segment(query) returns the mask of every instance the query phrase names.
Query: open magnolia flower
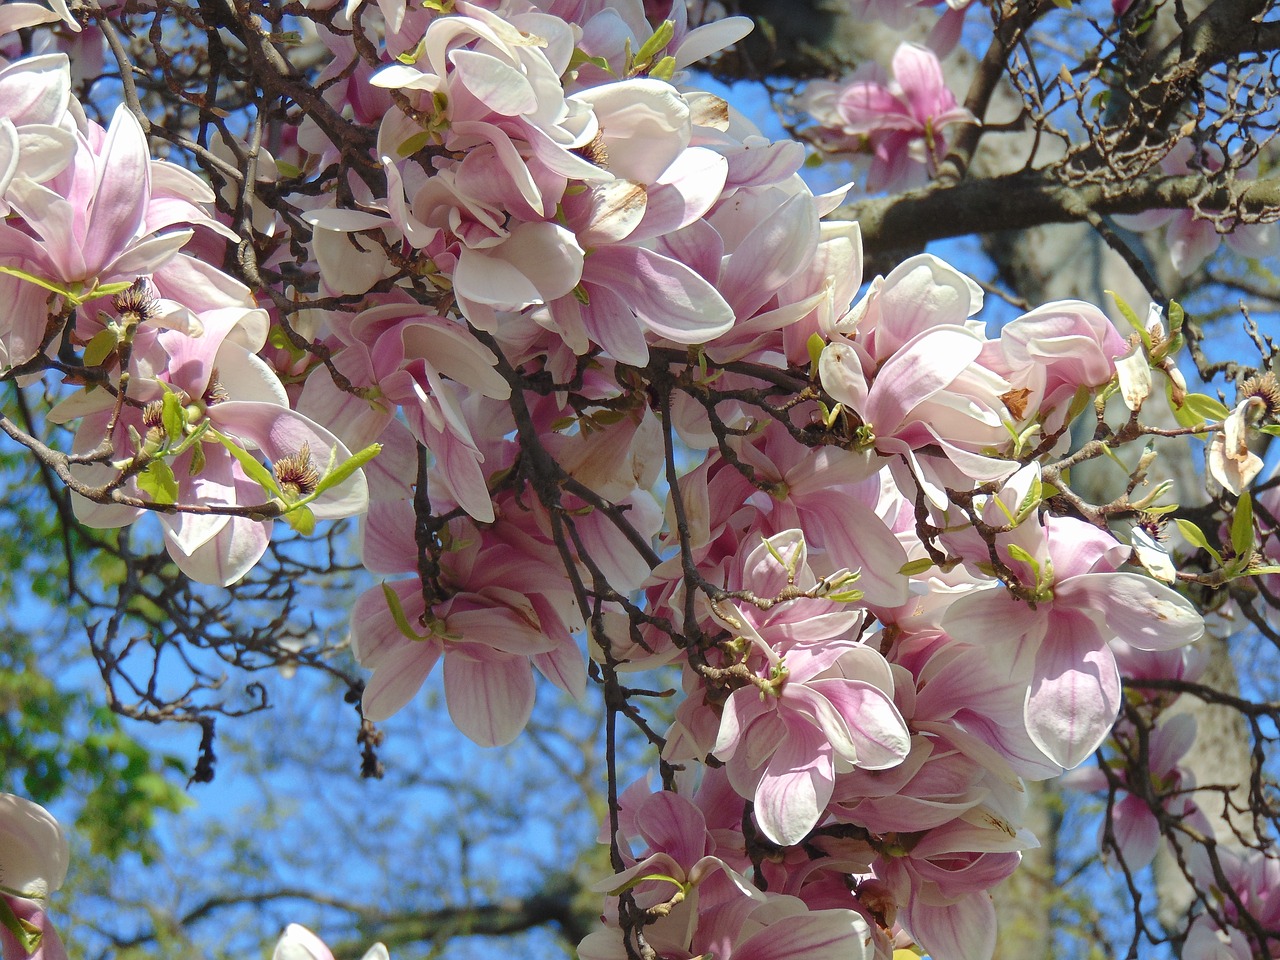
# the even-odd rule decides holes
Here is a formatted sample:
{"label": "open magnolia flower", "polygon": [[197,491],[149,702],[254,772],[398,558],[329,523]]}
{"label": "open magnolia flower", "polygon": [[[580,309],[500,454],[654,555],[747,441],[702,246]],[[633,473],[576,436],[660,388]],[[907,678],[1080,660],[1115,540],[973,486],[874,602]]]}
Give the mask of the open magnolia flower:
{"label": "open magnolia flower", "polygon": [[1254,480],[1263,467],[1263,460],[1249,448],[1249,439],[1260,423],[1269,420],[1274,421],[1280,414],[1280,387],[1274,374],[1268,372],[1261,376],[1249,378],[1239,385],[1237,404],[1210,442],[1206,460],[1209,472],[1218,483],[1237,496]]}

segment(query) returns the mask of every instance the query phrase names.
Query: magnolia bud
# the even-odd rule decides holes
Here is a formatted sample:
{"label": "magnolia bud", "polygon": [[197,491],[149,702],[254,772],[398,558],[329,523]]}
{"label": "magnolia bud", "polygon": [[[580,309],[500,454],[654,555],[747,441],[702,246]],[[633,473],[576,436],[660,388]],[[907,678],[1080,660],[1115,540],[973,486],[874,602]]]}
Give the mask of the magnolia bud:
{"label": "magnolia bud", "polygon": [[1116,359],[1116,367],[1121,394],[1127,407],[1133,412],[1137,413],[1151,392],[1150,366],[1145,351],[1140,344],[1134,344],[1125,355]]}

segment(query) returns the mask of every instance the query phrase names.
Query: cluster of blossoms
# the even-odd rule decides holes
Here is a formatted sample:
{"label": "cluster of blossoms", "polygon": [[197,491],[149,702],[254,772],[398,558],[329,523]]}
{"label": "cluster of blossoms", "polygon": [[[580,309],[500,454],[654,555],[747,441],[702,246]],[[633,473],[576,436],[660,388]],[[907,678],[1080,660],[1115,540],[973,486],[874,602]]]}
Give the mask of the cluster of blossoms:
{"label": "cluster of blossoms", "polygon": [[[718,97],[681,86],[681,70],[746,34],[740,17],[694,27],[679,0],[658,26],[636,0],[505,0],[419,4],[309,1],[331,59],[314,84],[335,115],[376,130],[364,169],[323,190],[307,180],[348,161],[350,144],[310,113],[278,150],[244,163],[281,209],[246,200],[260,273],[281,278],[273,289],[252,291],[218,267],[237,234],[209,187],[181,166],[152,158],[140,121],[123,105],[104,130],[71,98],[70,62],[58,52],[17,60],[0,71],[0,289],[12,305],[0,334],[2,371],[17,380],[56,370],[69,389],[51,417],[77,425],[66,472],[82,521],[109,528],[158,512],[170,556],[194,580],[230,585],[259,563],[277,518],[305,534],[317,519],[362,516],[362,562],[383,581],[355,601],[353,652],[370,672],[363,712],[380,721],[409,703],[440,661],[450,717],[477,744],[508,744],[535,709],[536,673],[577,697],[587,684],[584,631],[605,684],[626,672],[667,667],[682,674],[684,697],[659,743],[670,783],[626,790],[606,840],[628,866],[600,885],[610,896],[605,923],[581,945],[583,958],[628,957],[642,941],[667,958],[885,957],[912,941],[940,960],[988,959],[996,941],[990,891],[1037,841],[1022,825],[1025,780],[1051,777],[1087,758],[1108,736],[1121,705],[1121,664],[1130,656],[1175,657],[1204,631],[1200,615],[1181,595],[1129,565],[1133,548],[1108,529],[1047,509],[1046,467],[1070,453],[1070,425],[1098,394],[1121,389],[1116,360],[1133,351],[1099,308],[1073,300],[1040,306],[988,336],[979,286],[936,257],[920,254],[863,287],[858,224],[829,218],[844,194],[815,196],[799,177],[803,148],[765,138]],[[865,79],[829,96],[833,129],[872,146],[880,187],[896,185],[939,154],[943,127],[972,119],[945,90],[933,55],[907,45],[894,57],[895,80]],[[325,948],[294,929],[277,956],[327,958]],[[1186,733],[1169,725],[1168,770]]]}
{"label": "cluster of blossoms", "polygon": [[[69,465],[77,517],[92,527],[123,527],[151,509],[183,505],[183,510],[162,512],[166,549],[192,579],[226,585],[241,578],[260,560],[270,540],[271,516],[286,515],[296,526],[316,517],[343,517],[364,511],[368,486],[349,452],[332,433],[293,408],[279,374],[259,356],[266,345],[270,319],[246,287],[213,265],[236,234],[211,214],[214,193],[200,178],[177,164],[153,158],[139,120],[122,104],[105,130],[71,97],[72,80],[67,55],[51,53],[10,63],[0,72],[1,136],[9,135],[7,173],[0,180],[0,205],[10,214],[0,226],[0,293],[9,305],[0,334],[0,372],[15,379],[57,366],[68,385],[83,384],[49,415],[56,422],[79,420]],[[78,351],[79,364],[63,365],[54,358],[65,343]]]}

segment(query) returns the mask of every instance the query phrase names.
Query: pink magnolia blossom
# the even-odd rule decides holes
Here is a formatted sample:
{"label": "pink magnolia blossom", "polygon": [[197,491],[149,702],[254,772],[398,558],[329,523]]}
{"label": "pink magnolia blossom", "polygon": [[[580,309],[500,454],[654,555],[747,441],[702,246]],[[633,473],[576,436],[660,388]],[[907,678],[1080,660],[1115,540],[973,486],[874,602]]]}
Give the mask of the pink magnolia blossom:
{"label": "pink magnolia blossom", "polygon": [[735,453],[755,470],[757,479],[773,484],[776,493],[769,497],[754,488],[735,470],[726,472],[718,485],[717,495],[750,502],[768,516],[761,522],[772,533],[794,528],[806,530],[806,546],[825,550],[827,564],[834,569],[847,568],[859,573],[857,587],[874,607],[893,606],[907,601],[908,580],[896,572],[908,561],[907,553],[881,514],[881,497],[886,488],[877,458],[828,446],[812,449],[796,442],[779,423],[769,425],[757,438],[735,445]]}
{"label": "pink magnolia blossom", "polygon": [[945,129],[951,125],[978,122],[970,111],[960,106],[946,85],[937,55],[926,47],[903,42],[892,57],[893,78],[889,80],[878,69],[866,78],[856,75],[839,89],[819,88],[812,103],[824,110],[818,115],[820,138],[829,137],[834,147],[869,152],[872,156],[865,187],[869,192],[896,191],[922,185],[936,173],[937,162],[946,154]]}
{"label": "pink magnolia blossom", "polygon": [[361,359],[367,353],[369,382],[361,386],[376,387],[378,396],[401,410],[411,433],[437,458],[440,479],[455,502],[480,521],[490,521],[495,518],[482,465],[485,461],[462,401],[471,392],[494,399],[506,399],[511,389],[494,368],[497,357],[458,322],[424,312],[417,304],[407,303],[386,303],[361,313],[352,324],[349,336]]}
{"label": "pink magnolia blossom", "polygon": [[[1224,241],[1234,251],[1247,259],[1258,259],[1275,255],[1280,249],[1280,224],[1274,223],[1241,225],[1228,223],[1223,234],[1212,220],[1199,217],[1192,209],[1160,209],[1138,214],[1115,217],[1118,223],[1141,233],[1164,230],[1162,247],[1167,253],[1174,268],[1182,277],[1190,276]],[[1160,170],[1167,175],[1174,176],[1203,171],[1207,176],[1223,167],[1222,152],[1213,146],[1201,149],[1197,157],[1197,146],[1188,138],[1178,142],[1160,162]],[[1236,175],[1240,181],[1256,177],[1256,161],[1247,166]]]}
{"label": "pink magnolia blossom", "polygon": [[[298,469],[314,473],[303,485],[316,485],[332,468],[351,458],[351,451],[324,428],[290,409],[283,385],[250,348],[260,348],[265,338],[265,323],[256,323],[258,311],[228,308],[201,313],[199,338],[175,330],[162,331],[157,338],[157,378],[138,376],[151,371],[135,367],[130,394],[146,406],[126,405],[118,417],[114,414],[114,398],[102,390],[77,394],[57,407],[50,418],[60,421],[80,416],[74,447],[81,453],[96,450],[106,437],[114,444],[114,460],[122,462],[137,453],[131,446],[129,428],[159,451],[167,432],[159,409],[166,389],[178,397],[184,414],[183,436],[208,427],[247,449],[261,452],[276,466],[298,460]],[[192,579],[225,586],[244,577],[266,551],[273,523],[220,513],[160,513],[169,554]],[[190,505],[234,506],[260,503],[272,498],[223,444],[210,434],[176,456],[168,468],[176,486],[171,502]],[[334,519],[361,513],[368,501],[367,481],[358,472],[309,503],[308,508],[317,519]],[[79,518],[90,527],[108,528],[126,525],[148,511],[116,502],[98,503],[73,495],[73,506]],[[91,485],[112,480],[116,471],[112,464],[98,463],[76,468],[80,478]],[[149,498],[134,476],[124,486],[131,496]],[[151,309],[149,298],[143,295],[142,312]]]}
{"label": "pink magnolia blossom", "polygon": [[1008,445],[1007,412],[1003,399],[1010,385],[1000,374],[979,362],[987,343],[982,322],[969,319],[981,306],[981,290],[956,270],[931,255],[919,255],[872,283],[868,292],[835,327],[839,335],[824,348],[818,365],[822,384],[831,397],[854,416],[849,428],[857,445],[875,450],[896,464],[904,457],[911,466],[910,474],[898,482],[907,490],[920,484],[931,501],[940,508],[946,504],[945,487],[964,488],[974,481],[1007,477],[1017,465],[988,453]]}
{"label": "pink magnolia blossom", "polygon": [[[722,960],[867,960],[871,935],[866,921],[855,911],[847,909],[810,910],[800,899],[790,896],[757,892],[719,903],[699,915],[696,929],[686,943],[669,945],[662,955],[673,960],[696,960],[710,956]],[[578,956],[585,960],[625,960],[629,953],[615,929],[593,932],[579,945]]]}
{"label": "pink magnolia blossom", "polygon": [[[1167,715],[1149,736],[1145,756],[1148,763],[1140,776],[1149,778],[1152,792],[1167,815],[1190,824],[1202,825],[1207,835],[1213,832],[1199,811],[1191,792],[1195,787],[1194,775],[1179,768],[1180,762],[1195,740],[1196,724],[1194,716],[1187,714]],[[1159,849],[1161,834],[1159,822],[1145,799],[1132,793],[1127,793],[1117,800],[1109,812],[1108,821],[1119,854],[1127,870],[1141,870],[1153,861]],[[1063,779],[1076,789],[1102,791],[1108,788],[1107,776],[1099,769],[1079,769]],[[1133,731],[1126,726],[1115,734],[1122,742],[1137,741]],[[1116,771],[1121,780],[1128,782],[1124,769]]]}
{"label": "pink magnolia blossom", "polygon": [[[937,0],[852,0],[851,6],[856,16],[862,19],[873,19],[878,20],[894,30],[905,30],[917,24],[922,10],[938,6]],[[965,14],[971,5],[971,0],[946,0],[941,16],[930,30],[928,46],[942,55],[948,54],[959,40]]]}
{"label": "pink magnolia blossom", "polygon": [[1055,428],[1078,390],[1084,387],[1098,387],[1109,382],[1116,374],[1116,359],[1128,350],[1127,343],[1106,315],[1095,306],[1081,301],[1058,301],[1041,306],[1004,325],[995,344],[999,355],[990,347],[984,351],[984,361],[1010,381],[1010,393],[1004,403],[1018,422],[1024,419],[1023,411],[1044,416],[1057,412],[1059,419],[1046,424],[1047,431]]}
{"label": "pink magnolia blossom", "polygon": [[[1212,890],[1215,902],[1225,923],[1220,924],[1208,913],[1198,916],[1188,934],[1183,954],[1191,960],[1248,960],[1261,956],[1275,956],[1280,947],[1280,937],[1274,934],[1280,927],[1280,863],[1269,850],[1252,849],[1236,852],[1221,844],[1216,847],[1224,877],[1236,899],[1227,896],[1205,856],[1192,856],[1192,865],[1205,889]],[[1258,944],[1251,926],[1241,921],[1237,899],[1260,929],[1267,932],[1265,943]]]}
{"label": "pink magnolia blossom", "polygon": [[114,280],[134,280],[138,275],[150,274],[172,257],[192,236],[190,229],[159,233],[171,223],[150,226],[146,220],[152,191],[152,168],[145,136],[134,115],[123,105],[117,108],[106,134],[91,130],[92,142],[81,134],[72,165],[43,186],[28,180],[15,180],[9,187],[8,200],[31,233],[23,233],[10,224],[0,224],[0,259],[15,263],[38,278],[86,289]]}
{"label": "pink magnolia blossom", "polygon": [[[358,660],[375,673],[364,693],[364,712],[370,719],[382,720],[398,711],[414,696],[441,658],[444,662],[444,685],[450,716],[459,729],[478,744],[490,746],[509,743],[522,731],[531,714],[535,695],[532,666],[571,695],[581,695],[586,679],[582,656],[571,634],[581,623],[563,570],[556,572],[554,546],[530,543],[525,536],[498,524],[491,533],[458,522],[449,529],[448,548],[441,556],[440,584],[445,594],[428,609],[421,581],[416,576],[373,588],[357,598],[352,615],[352,645]],[[417,573],[419,548],[414,538],[413,507],[408,501],[372,503],[363,526],[363,561],[373,572],[383,574]],[[545,551],[538,557],[498,538],[504,531],[527,548]]]}
{"label": "pink magnolia blossom", "polygon": [[995,950],[997,925],[990,889],[1008,877],[1019,865],[1022,850],[1039,845],[1029,831],[1016,829],[997,814],[988,810],[928,831],[917,839],[908,839],[901,853],[886,853],[873,865],[874,875],[884,882],[900,906],[898,921],[928,954],[953,960],[990,960]]}
{"label": "pink magnolia blossom", "polygon": [[[829,601],[794,600],[780,606],[781,619],[759,620],[744,602],[717,612],[717,618],[738,636],[753,681],[733,691],[724,706],[713,752],[725,762],[730,781],[741,796],[754,798],[756,817],[764,835],[782,846],[800,841],[820,820],[831,796],[837,764],[878,770],[899,764],[909,751],[909,733],[891,699],[893,678],[880,654],[848,636],[860,615],[843,614]],[[775,597],[790,583],[805,591],[819,586],[807,566],[803,536],[795,529],[768,539],[744,560],[741,585],[759,597]]]}
{"label": "pink magnolia blossom", "polygon": [[69,114],[71,79],[68,59],[64,54],[49,54],[24,59],[0,68],[0,214],[7,214],[9,206],[5,199],[6,192],[15,179],[45,182],[65,168],[77,147],[74,122]]}
{"label": "pink magnolia blossom", "polygon": [[[650,794],[642,781],[627,789],[619,799],[619,841],[627,851],[630,839],[644,844],[645,853],[639,858],[624,853],[628,868],[595,885],[600,892],[630,891],[636,903],[645,909],[679,896],[679,903],[659,922],[646,929],[646,940],[663,954],[680,952],[693,940],[702,914],[719,904],[745,897],[758,899],[760,895],[741,872],[721,857],[730,856],[739,868],[748,868],[748,862],[735,850],[720,851],[701,810],[687,798],[666,790]],[[601,931],[592,935],[602,950],[613,947],[612,931]]]}
{"label": "pink magnolia blossom", "polygon": [[[654,24],[670,21],[673,27],[672,38],[661,55],[671,55],[675,70],[679,71],[737,42],[751,31],[753,24],[748,17],[712,17],[707,15],[706,5],[693,0],[662,0],[658,2],[630,0],[614,0],[608,3],[581,3],[577,0],[540,0],[539,6],[549,12],[580,24],[582,30],[581,49],[593,57],[603,58],[613,73],[607,73],[588,63],[578,69],[575,86],[592,86],[627,73],[626,51],[639,51],[654,33]],[[699,9],[707,22],[697,25]]]}
{"label": "pink magnolia blossom", "polygon": [[[1001,583],[956,598],[943,619],[944,629],[955,638],[976,645],[999,644],[1013,671],[1025,671],[1029,684],[1024,720],[1031,738],[1050,760],[1066,768],[1077,766],[1104,740],[1119,709],[1120,677],[1108,641],[1119,638],[1142,650],[1170,650],[1186,645],[1204,634],[1204,622],[1189,601],[1162,584],[1141,575],[1115,570],[1130,552],[1108,535],[1079,520],[1051,517],[1041,522],[1026,518],[999,549],[1032,597],[1029,602],[1014,597]],[[1019,472],[1001,494],[1010,516],[1016,516],[1036,469],[1029,467]],[[988,523],[1006,523],[1004,512],[988,505]]]}

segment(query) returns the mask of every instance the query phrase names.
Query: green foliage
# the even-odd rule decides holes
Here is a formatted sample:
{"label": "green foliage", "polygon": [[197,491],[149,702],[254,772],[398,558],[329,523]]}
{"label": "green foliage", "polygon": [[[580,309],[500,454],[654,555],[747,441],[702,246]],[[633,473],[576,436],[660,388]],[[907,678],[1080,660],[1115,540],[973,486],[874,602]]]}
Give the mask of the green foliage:
{"label": "green foliage", "polygon": [[169,777],[186,777],[185,765],[174,756],[153,757],[145,747],[122,730],[117,718],[107,708],[99,708],[90,717],[90,733],[68,751],[67,768],[72,774],[80,774],[91,786],[76,822],[79,833],[88,839],[92,852],[116,859],[127,851],[137,853],[145,863],[151,862],[156,852],[152,831],[159,811],[177,812],[191,803],[184,793]]}
{"label": "green foliage", "polygon": [[[100,585],[109,588],[125,579],[124,564],[111,551],[119,542],[115,531],[83,531],[73,526],[65,529],[31,464],[9,450],[0,452],[0,502],[10,518],[0,529],[0,626],[5,638],[0,645],[0,788],[48,805],[74,801],[76,834],[85,838],[94,852],[113,859],[134,851],[147,861],[156,851],[153,829],[160,811],[176,811],[188,804],[182,786],[188,775],[180,759],[155,755],[125,731],[122,723],[108,708],[92,706],[102,702],[97,674],[76,666],[88,611],[82,601],[69,596],[69,557],[75,558],[75,579],[86,587]],[[89,542],[109,548],[94,551]]]}
{"label": "green foliage", "polygon": [[152,833],[159,811],[180,811],[188,802],[179,782],[187,777],[182,761],[170,756],[154,756],[123,729],[118,718],[104,707],[91,710],[84,691],[61,686],[41,671],[31,642],[13,633],[0,651],[0,788],[48,805],[66,797],[83,797],[76,816],[75,833],[87,839],[93,852],[115,859],[127,851],[137,852],[147,863],[156,851]]}

